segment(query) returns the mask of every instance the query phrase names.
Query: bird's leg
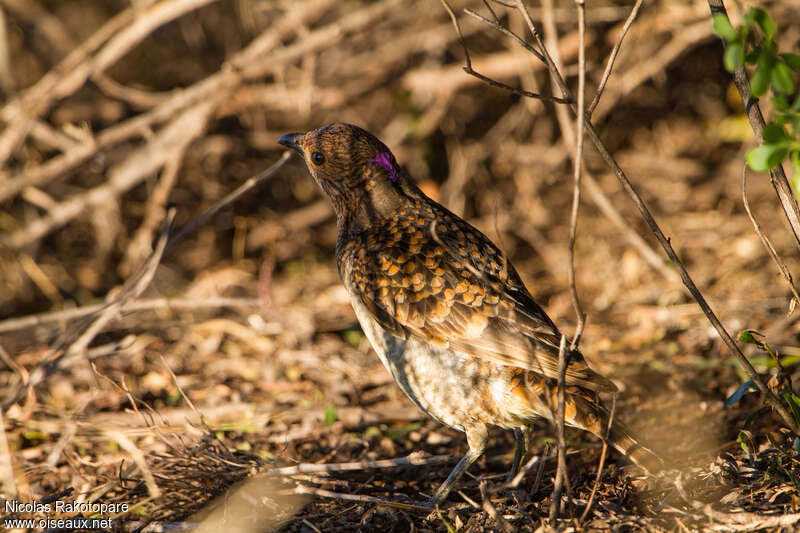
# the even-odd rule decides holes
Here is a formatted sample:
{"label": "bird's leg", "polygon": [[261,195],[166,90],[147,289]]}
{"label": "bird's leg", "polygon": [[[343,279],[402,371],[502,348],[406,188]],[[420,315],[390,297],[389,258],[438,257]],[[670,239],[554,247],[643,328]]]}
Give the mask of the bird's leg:
{"label": "bird's leg", "polygon": [[522,428],[514,428],[515,444],[515,451],[511,469],[506,479],[507,484],[511,482],[519,472],[522,464],[524,462],[530,442],[530,435],[531,431],[529,427],[526,426]]}
{"label": "bird's leg", "polygon": [[471,464],[475,462],[484,452],[488,441],[488,432],[485,424],[470,427],[465,430],[469,447],[469,451],[465,455],[457,464],[446,479],[440,486],[428,502],[428,505],[432,507],[438,504],[446,498],[453,486],[463,474]]}

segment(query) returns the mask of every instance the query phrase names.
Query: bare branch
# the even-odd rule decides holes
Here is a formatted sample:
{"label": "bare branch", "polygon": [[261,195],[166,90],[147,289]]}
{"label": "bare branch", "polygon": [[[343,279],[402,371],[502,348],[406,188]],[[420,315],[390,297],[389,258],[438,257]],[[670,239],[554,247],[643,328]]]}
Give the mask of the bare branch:
{"label": "bare branch", "polygon": [[577,317],[577,324],[576,331],[571,343],[571,350],[577,349],[585,326],[586,315],[582,308],[576,286],[574,252],[581,193],[581,175],[583,155],[585,88],[585,7],[584,0],[575,0],[578,13],[579,37],[579,78],[576,125],[577,132],[575,156],[573,161],[574,165],[574,180],[568,249],[569,253],[569,282],[572,301]]}
{"label": "bare branch", "polygon": [[364,502],[397,509],[413,511],[430,511],[429,507],[417,505],[401,503],[364,495],[341,493],[334,492],[305,485],[299,485],[291,492],[294,494],[305,494],[334,499],[359,502]]}
{"label": "bare branch", "polygon": [[561,499],[565,483],[569,483],[566,462],[566,448],[564,432],[565,410],[565,379],[569,356],[568,357],[566,336],[562,335],[559,348],[558,373],[557,406],[556,419],[554,423],[556,429],[558,465],[551,500],[549,514],[550,524],[553,528],[561,510]]}
{"label": "bare branch", "polygon": [[763,231],[752,212],[747,198],[746,185],[748,166],[745,164],[743,168],[742,185],[742,193],[743,203],[748,216],[753,224],[754,230],[757,234],[765,248],[787,282],[795,300],[795,304],[800,304],[800,297],[794,283],[792,276],[785,263],[779,255],[769,239]]}
{"label": "bare branch", "polygon": [[[568,103],[568,101],[557,97],[535,93],[511,86],[488,77],[475,71],[472,67],[471,59],[459,24],[455,15],[446,0],[440,0],[447,11],[459,37],[459,41],[465,53],[465,65],[463,68],[466,73],[475,77],[490,85],[518,94],[522,96],[560,103]],[[502,28],[501,26],[478,15],[467,10],[468,13],[478,18],[493,27]],[[517,40],[524,43],[527,49],[527,43],[517,38]],[[532,53],[538,54],[535,50],[531,49]]]}
{"label": "bare branch", "polygon": [[533,54],[543,62],[545,62],[545,58],[542,54],[514,32],[503,26],[496,21],[489,20],[474,11],[470,9],[466,8],[465,13],[485,23],[495,29],[514,39],[518,43],[528,51]]}
{"label": "bare branch", "polygon": [[644,0],[636,0],[635,4],[624,24],[613,48],[609,56],[606,67],[593,100],[587,110],[587,115],[591,116],[594,110],[599,102],[611,73],[615,61],[624,39],[627,33],[637,16],[643,1]]}
{"label": "bare branch", "polygon": [[616,393],[612,397],[612,404],[604,438],[600,457],[599,461],[597,474],[586,507],[581,515],[579,521],[582,522],[585,520],[589,513],[593,504],[596,493],[599,487],[601,477],[607,455],[608,447],[608,442],[613,424],[616,406]]}
{"label": "bare branch", "polygon": [[180,239],[204,223],[222,209],[234,202],[248,191],[274,176],[277,172],[288,160],[291,156],[293,152],[285,151],[277,162],[257,175],[249,179],[211,207],[185,224],[169,241],[168,248],[175,244]]}
{"label": "bare branch", "polygon": [[468,74],[473,76],[483,81],[489,85],[504,89],[522,96],[558,103],[570,103],[569,100],[553,96],[536,93],[502,83],[487,77],[475,71],[470,67],[465,66],[464,71]]}

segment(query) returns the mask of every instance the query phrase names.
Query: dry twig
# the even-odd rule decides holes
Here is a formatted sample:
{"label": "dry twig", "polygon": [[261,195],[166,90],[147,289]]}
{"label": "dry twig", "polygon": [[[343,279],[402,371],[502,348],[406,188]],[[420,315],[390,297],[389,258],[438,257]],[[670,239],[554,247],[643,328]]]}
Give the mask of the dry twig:
{"label": "dry twig", "polygon": [[568,475],[566,463],[566,448],[564,431],[565,409],[565,397],[566,391],[565,378],[568,361],[566,336],[562,335],[559,348],[558,371],[558,393],[556,417],[554,424],[556,430],[557,448],[557,468],[551,500],[549,515],[551,526],[555,526],[556,521],[561,511],[561,499],[564,487],[568,482]]}
{"label": "dry twig", "polygon": [[305,494],[341,500],[368,503],[404,510],[423,512],[429,512],[431,508],[423,506],[390,501],[370,496],[363,495],[339,493],[304,485],[299,485],[290,493],[297,494]]}
{"label": "dry twig", "polygon": [[[585,85],[586,66],[585,57],[585,5],[583,0],[575,0],[578,14],[579,38],[579,76],[576,127],[577,132],[576,139],[575,155],[573,159],[574,175],[573,196],[572,200],[568,248],[569,266],[569,283],[573,307],[577,316],[577,323],[576,330],[570,346],[571,351],[577,349],[585,325],[586,315],[582,308],[578,295],[575,276],[575,243],[581,195],[581,183],[583,152],[584,127]],[[546,3],[545,7],[551,7],[551,3]]]}
{"label": "dry twig", "polygon": [[788,268],[785,263],[779,255],[767,236],[762,230],[760,225],[751,210],[747,197],[746,184],[748,168],[746,163],[743,168],[742,183],[742,197],[744,206],[748,216],[753,225],[754,230],[757,234],[763,245],[787,282],[794,298],[795,305],[800,305],[800,297],[794,283],[793,278]]}
{"label": "dry twig", "polygon": [[260,472],[264,475],[273,476],[287,476],[312,473],[356,471],[371,469],[393,468],[403,466],[420,466],[446,463],[451,461],[455,458],[450,455],[426,456],[420,453],[413,453],[405,457],[390,459],[341,463],[317,464],[318,463],[306,464],[306,463],[288,467],[273,468]]}
{"label": "dry twig", "polygon": [[615,61],[624,39],[627,33],[637,16],[643,1],[644,0],[637,0],[622,28],[615,44],[610,54],[602,77],[593,100],[586,111],[587,116],[591,117],[595,108],[599,102],[611,73]]}

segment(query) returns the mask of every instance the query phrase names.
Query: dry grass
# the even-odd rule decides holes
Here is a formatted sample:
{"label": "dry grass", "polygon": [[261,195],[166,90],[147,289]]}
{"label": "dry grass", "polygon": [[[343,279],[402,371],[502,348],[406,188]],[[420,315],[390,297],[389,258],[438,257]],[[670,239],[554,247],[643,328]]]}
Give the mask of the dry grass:
{"label": "dry grass", "polygon": [[[486,455],[472,467],[438,514],[419,508],[467,448],[462,435],[423,418],[391,380],[360,333],[332,259],[336,231],[331,210],[298,161],[292,160],[270,179],[167,251],[140,297],[122,286],[146,269],[169,206],[176,206],[179,227],[281,157],[277,137],[340,119],[362,125],[383,139],[428,193],[502,243],[534,295],[566,333],[575,330],[568,269],[573,145],[564,143],[555,106],[487,87],[463,72],[464,56],[446,11],[436,1],[421,5],[403,0],[290,2],[189,0],[122,2],[1,0],[0,63],[0,84],[5,98],[0,111],[0,397],[6,408],[0,438],[0,485],[3,499],[126,502],[135,510],[113,518],[115,531],[156,531],[182,521],[197,528],[426,531],[535,530],[547,521],[556,463],[550,452],[552,429],[543,424],[534,437],[542,456],[513,492],[502,487],[513,449],[511,434],[494,432]],[[596,151],[586,144],[583,200],[575,240],[576,289],[588,318],[580,346],[594,366],[622,387],[616,414],[652,440],[676,465],[676,473],[647,479],[612,452],[587,519],[579,523],[595,479],[601,443],[585,434],[566,432],[572,502],[563,510],[560,528],[743,531],[793,529],[800,515],[800,463],[785,425],[752,394],[728,408],[722,403],[746,378],[690,297]],[[784,355],[800,355],[800,325],[789,309],[791,292],[753,230],[740,196],[743,154],[754,142],[712,31],[706,2],[646,1],[624,42],[593,120],[620,164],[643,194],[679,255],[730,332],[756,328]],[[453,2],[477,72],[528,91],[551,94],[545,69],[521,47],[462,11],[464,6],[490,17],[482,1]],[[632,5],[587,3],[588,102]],[[750,175],[747,189],[751,210],[792,273],[800,266],[794,242],[766,175]],[[563,0],[553,10],[560,57],[571,88],[577,85],[578,34],[573,2]],[[782,50],[797,47],[799,7],[786,1],[766,3],[779,25]],[[511,30],[524,35],[523,21],[498,4],[490,3]],[[774,373],[764,353],[748,345],[746,353],[763,374]],[[535,5],[530,11],[537,24],[544,12]],[[60,341],[73,351],[53,351]]]}

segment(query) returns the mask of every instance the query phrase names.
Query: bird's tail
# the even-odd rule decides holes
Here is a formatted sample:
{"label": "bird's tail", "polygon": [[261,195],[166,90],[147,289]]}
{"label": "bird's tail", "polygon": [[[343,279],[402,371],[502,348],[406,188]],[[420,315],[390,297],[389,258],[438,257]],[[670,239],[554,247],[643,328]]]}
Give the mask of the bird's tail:
{"label": "bird's tail", "polygon": [[[570,426],[579,428],[593,433],[621,452],[650,473],[656,473],[664,469],[666,465],[663,459],[648,447],[625,425],[616,416],[612,421],[611,427],[609,432],[610,412],[601,404],[595,393],[579,386],[568,385],[565,396],[565,423]],[[512,382],[511,397],[515,400],[511,410],[521,419],[533,419],[538,417],[553,418],[558,396],[556,387],[552,380],[546,379],[531,373],[520,373]]]}
{"label": "bird's tail", "polygon": [[566,398],[565,420],[567,424],[593,433],[624,454],[632,461],[652,474],[659,472],[665,468],[665,461],[652,450],[645,446],[639,438],[624,424],[616,418],[612,422],[610,432],[608,427],[610,415],[607,409],[596,400],[581,394],[568,394]]}

